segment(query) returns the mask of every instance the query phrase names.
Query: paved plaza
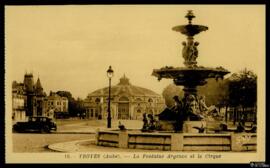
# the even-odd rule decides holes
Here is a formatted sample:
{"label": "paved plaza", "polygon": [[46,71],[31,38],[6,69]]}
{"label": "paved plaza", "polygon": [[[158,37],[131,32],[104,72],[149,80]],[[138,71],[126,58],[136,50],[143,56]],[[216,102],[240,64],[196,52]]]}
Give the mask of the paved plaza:
{"label": "paved plaza", "polygon": [[[56,121],[58,128],[56,133],[94,133],[99,129],[107,129],[107,120],[94,120],[74,119],[69,119],[67,120],[56,120]],[[127,129],[141,129],[143,125],[143,122],[140,120],[112,120],[112,128],[110,129],[119,129],[118,127],[120,121],[126,128]]]}
{"label": "paved plaza", "polygon": [[[62,148],[66,148],[66,142],[69,148],[65,149],[53,150],[55,151],[61,151],[63,150],[72,151],[71,147],[75,145],[69,145],[72,144],[76,144],[76,141],[82,142],[86,141],[87,142],[91,142],[95,138],[95,134],[98,129],[102,129],[107,130],[106,126],[107,122],[106,120],[100,120],[68,119],[62,120],[56,120],[57,126],[58,127],[57,131],[50,134],[32,133],[13,133],[13,152],[52,152],[54,151],[48,148],[49,145],[56,144]],[[142,126],[142,121],[136,120],[112,120],[112,129],[118,129],[118,125],[119,121],[123,124],[129,129],[140,129]],[[84,150],[88,148],[82,149]]]}
{"label": "paved plaza", "polygon": [[[56,120],[58,128],[56,132],[52,132],[51,134],[29,133],[13,133],[13,151],[16,152],[84,152],[96,150],[101,151],[125,151],[128,149],[112,148],[97,146],[94,143],[95,138],[95,134],[97,130],[106,130],[107,122],[106,120],[95,120],[73,119],[65,119],[61,120]],[[143,124],[141,120],[112,120],[112,129],[119,129],[118,127],[119,121],[128,129],[141,129]],[[235,127],[232,122],[228,125],[231,128]],[[145,151],[137,149],[133,151]]]}

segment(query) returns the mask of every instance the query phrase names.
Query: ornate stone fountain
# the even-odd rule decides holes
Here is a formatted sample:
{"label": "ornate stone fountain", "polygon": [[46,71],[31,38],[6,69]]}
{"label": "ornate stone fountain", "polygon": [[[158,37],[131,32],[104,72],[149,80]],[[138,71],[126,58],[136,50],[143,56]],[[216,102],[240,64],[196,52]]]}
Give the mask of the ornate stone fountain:
{"label": "ornate stone fountain", "polygon": [[[216,80],[221,79],[230,72],[222,67],[212,68],[208,67],[198,66],[196,60],[198,57],[198,48],[199,42],[194,41],[194,36],[204,31],[208,30],[208,27],[203,25],[198,25],[192,24],[192,19],[196,17],[190,9],[185,17],[189,20],[187,25],[181,25],[173,27],[172,30],[179,32],[187,36],[187,41],[182,42],[183,47],[182,51],[182,55],[184,59],[184,67],[177,67],[167,66],[160,69],[154,69],[152,75],[157,77],[159,81],[163,78],[173,79],[175,85],[179,86],[183,86],[184,95],[183,102],[185,109],[183,109],[184,116],[182,116],[183,120],[187,121],[192,120],[201,120],[205,114],[198,108],[192,107],[200,104],[200,96],[197,95],[197,86],[201,86],[206,84],[207,82],[206,80],[210,78],[215,78]],[[167,115],[172,115],[172,113],[164,111],[164,114],[161,114],[161,120],[168,118]]]}
{"label": "ornate stone fountain", "polygon": [[[206,84],[208,78],[223,78],[229,71],[221,67],[213,68],[198,66],[196,60],[198,56],[198,52],[197,47],[200,43],[194,41],[193,37],[203,31],[208,30],[208,27],[201,25],[192,25],[192,19],[196,17],[193,15],[192,11],[188,11],[186,17],[189,22],[188,24],[174,27],[173,30],[180,32],[187,36],[187,42],[183,42],[183,49],[182,54],[184,58],[184,67],[166,67],[159,69],[154,69],[152,74],[160,80],[163,78],[173,79],[174,83],[178,86],[184,86],[184,97],[181,101],[177,96],[175,100],[181,108],[183,113],[180,115],[174,112],[178,110],[167,109],[162,112],[159,117],[161,121],[161,130],[149,130],[145,128],[147,123],[148,122],[144,121],[145,124],[142,130],[134,130],[128,129],[122,130],[120,129],[98,130],[96,136],[96,144],[102,146],[124,148],[134,149],[159,150],[190,151],[240,151],[251,150],[256,151],[256,144],[257,138],[256,134],[244,133],[246,134],[229,132],[217,133],[213,133],[205,132],[200,129],[202,123],[206,123],[200,116],[204,115],[202,110],[197,108],[195,104],[203,104],[203,99],[197,95],[197,87]],[[248,136],[249,141],[244,144],[239,144],[239,140],[244,138]],[[175,125],[183,125],[183,131],[175,131]],[[178,119],[183,120],[180,123]],[[194,119],[198,121],[191,121]],[[194,129],[196,126],[198,130]]]}

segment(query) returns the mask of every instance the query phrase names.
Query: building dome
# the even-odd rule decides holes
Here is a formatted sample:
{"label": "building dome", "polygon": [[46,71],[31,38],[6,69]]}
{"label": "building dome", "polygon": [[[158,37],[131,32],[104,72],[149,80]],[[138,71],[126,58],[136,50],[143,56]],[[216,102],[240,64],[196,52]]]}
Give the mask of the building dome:
{"label": "building dome", "polygon": [[[118,84],[111,87],[111,110],[113,114],[111,118],[118,119],[141,119],[143,113],[149,113],[155,115],[161,112],[164,107],[164,100],[160,95],[149,89],[137,86],[131,84],[128,78],[124,75],[120,79]],[[90,118],[96,118],[98,115],[98,118],[102,118],[106,117],[107,113],[108,96],[109,92],[109,87],[104,87],[93,92],[89,94],[85,100],[85,106],[87,110],[86,113],[89,114]]]}
{"label": "building dome", "polygon": [[[151,90],[141,87],[133,85],[130,83],[128,78],[124,75],[124,76],[120,78],[120,82],[116,85],[111,87],[111,96],[115,96],[123,94],[130,96],[147,96],[160,97],[160,95]],[[88,96],[108,96],[109,89],[108,87],[104,87],[106,88],[99,89],[89,94]]]}

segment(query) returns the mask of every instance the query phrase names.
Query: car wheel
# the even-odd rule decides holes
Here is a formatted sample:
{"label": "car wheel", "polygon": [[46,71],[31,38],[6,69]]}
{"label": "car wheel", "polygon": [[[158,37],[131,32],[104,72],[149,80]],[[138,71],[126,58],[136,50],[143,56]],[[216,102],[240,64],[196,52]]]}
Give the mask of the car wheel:
{"label": "car wheel", "polygon": [[14,128],[12,128],[12,132],[14,133],[18,133],[18,131]]}
{"label": "car wheel", "polygon": [[43,134],[44,133],[48,133],[46,131],[46,128],[43,128],[39,131]]}
{"label": "car wheel", "polygon": [[42,129],[42,133],[50,133],[50,130],[48,126],[46,126]]}

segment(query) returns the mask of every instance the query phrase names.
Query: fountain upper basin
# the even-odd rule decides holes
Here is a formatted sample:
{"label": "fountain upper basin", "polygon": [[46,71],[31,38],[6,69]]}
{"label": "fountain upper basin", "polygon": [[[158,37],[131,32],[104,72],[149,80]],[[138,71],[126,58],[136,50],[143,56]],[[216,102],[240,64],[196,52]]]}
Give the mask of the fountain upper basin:
{"label": "fountain upper basin", "polygon": [[187,24],[189,25],[181,25],[173,27],[172,30],[179,32],[180,32],[185,35],[189,36],[193,36],[200,33],[200,32],[208,30],[208,27],[207,26],[199,25]]}

